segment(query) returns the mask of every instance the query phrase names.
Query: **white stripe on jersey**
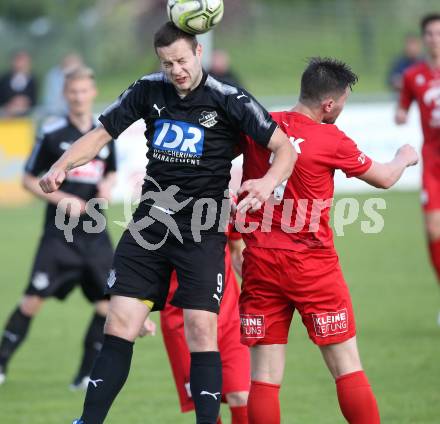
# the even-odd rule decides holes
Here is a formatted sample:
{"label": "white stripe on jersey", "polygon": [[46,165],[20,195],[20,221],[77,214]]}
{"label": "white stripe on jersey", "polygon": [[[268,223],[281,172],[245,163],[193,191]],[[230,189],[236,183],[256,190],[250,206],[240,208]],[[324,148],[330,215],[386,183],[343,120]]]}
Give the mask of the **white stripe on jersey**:
{"label": "white stripe on jersey", "polygon": [[40,132],[36,140],[32,151],[26,164],[26,170],[29,170],[33,168],[36,160],[42,147],[43,140],[46,135],[58,130],[68,125],[68,120],[64,117],[60,117],[53,120],[51,119],[50,121],[42,125]]}
{"label": "white stripe on jersey", "polygon": [[149,74],[142,77],[141,80],[156,81],[160,81],[165,80],[165,77],[163,73],[162,72],[158,72],[158,73]]}
{"label": "white stripe on jersey", "polygon": [[217,91],[226,96],[227,95],[231,95],[238,94],[239,90],[235,87],[225,83],[219,81],[210,75],[208,75],[208,76],[205,83],[206,86],[211,88]]}
{"label": "white stripe on jersey", "polygon": [[68,125],[68,120],[64,117],[59,117],[55,119],[56,120],[51,119],[46,123],[42,124],[41,131],[43,135],[49,134],[62,128]]}

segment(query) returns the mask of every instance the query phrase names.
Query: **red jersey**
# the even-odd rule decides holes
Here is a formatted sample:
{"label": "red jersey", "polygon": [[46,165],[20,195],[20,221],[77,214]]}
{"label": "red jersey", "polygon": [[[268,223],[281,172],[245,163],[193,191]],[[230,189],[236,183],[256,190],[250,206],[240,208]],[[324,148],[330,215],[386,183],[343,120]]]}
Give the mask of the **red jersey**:
{"label": "red jersey", "polygon": [[400,95],[400,107],[407,110],[414,99],[419,106],[425,145],[435,145],[440,146],[440,69],[433,69],[426,63],[419,63],[408,68],[404,74],[403,79],[403,84]]}
{"label": "red jersey", "polygon": [[[274,194],[259,211],[247,214],[245,229],[238,222],[236,226],[242,234],[247,246],[285,249],[301,251],[311,248],[333,248],[333,236],[329,223],[330,218],[329,214],[334,194],[334,171],[339,168],[349,177],[358,176],[364,173],[370,168],[373,161],[358,149],[355,143],[334,125],[317,123],[303,114],[292,112],[276,112],[271,114],[280,127],[288,136],[299,156],[292,174],[286,182],[275,189]],[[247,137],[243,139],[242,148],[244,155],[243,180],[259,178],[266,173],[270,166],[271,152],[259,146]],[[249,231],[258,225],[258,230]]]}

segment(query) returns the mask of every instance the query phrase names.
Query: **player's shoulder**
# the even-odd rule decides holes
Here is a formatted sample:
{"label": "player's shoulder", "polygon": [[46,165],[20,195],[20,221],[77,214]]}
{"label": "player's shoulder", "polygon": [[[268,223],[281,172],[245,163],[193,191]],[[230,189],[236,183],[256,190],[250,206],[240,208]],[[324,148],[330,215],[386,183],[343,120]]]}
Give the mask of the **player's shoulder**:
{"label": "player's shoulder", "polygon": [[157,72],[144,75],[132,84],[132,87],[141,87],[141,89],[150,89],[156,87],[161,87],[168,84],[171,84],[167,79],[163,72]]}
{"label": "player's shoulder", "polygon": [[148,83],[151,82],[162,82],[167,81],[163,72],[154,72],[156,73],[147,74],[143,76],[139,79],[139,81]]}
{"label": "player's shoulder", "polygon": [[221,96],[227,97],[236,95],[236,96],[242,93],[246,95],[248,94],[245,91],[245,90],[231,84],[221,81],[209,74],[208,74],[206,78],[205,85],[206,88],[212,91],[212,92]]}
{"label": "player's shoulder", "polygon": [[407,68],[404,72],[404,77],[409,78],[413,78],[422,73],[426,72],[429,68],[426,62],[422,61],[414,64]]}
{"label": "player's shoulder", "polygon": [[51,117],[45,120],[42,124],[40,128],[40,136],[45,137],[45,136],[49,136],[55,134],[69,126],[69,122],[67,118],[68,117],[61,116],[59,117]]}

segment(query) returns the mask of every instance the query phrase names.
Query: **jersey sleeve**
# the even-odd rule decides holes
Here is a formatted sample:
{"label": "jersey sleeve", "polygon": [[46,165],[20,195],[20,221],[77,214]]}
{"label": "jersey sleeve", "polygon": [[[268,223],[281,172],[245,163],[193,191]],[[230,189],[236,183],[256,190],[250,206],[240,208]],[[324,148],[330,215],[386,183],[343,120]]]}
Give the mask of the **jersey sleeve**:
{"label": "jersey sleeve", "polygon": [[356,177],[366,172],[372,166],[372,160],[359,149],[354,141],[342,133],[342,137],[339,143],[337,151],[336,151],[333,163],[333,168],[342,170],[345,173],[347,177]]}
{"label": "jersey sleeve", "polygon": [[99,120],[113,139],[117,139],[122,132],[135,122],[147,114],[149,93],[149,80],[140,79],[134,83],[120,95],[118,99],[113,103],[100,115]]}
{"label": "jersey sleeve", "polygon": [[110,150],[110,154],[109,155],[106,159],[106,165],[105,174],[109,173],[110,172],[116,172],[117,168],[116,153],[115,144],[114,140],[111,140],[108,145]]}
{"label": "jersey sleeve", "polygon": [[238,93],[232,94],[228,96],[227,111],[229,117],[239,130],[248,135],[258,143],[264,146],[267,146],[277,126],[265,108],[259,104],[257,100],[250,94],[247,91],[239,89]]}
{"label": "jersey sleeve", "polygon": [[53,162],[51,159],[51,156],[47,150],[48,141],[46,133],[41,133],[37,138],[32,151],[29,157],[26,162],[25,167],[25,172],[34,176],[37,177],[49,169]]}
{"label": "jersey sleeve", "polygon": [[414,98],[414,93],[413,95],[411,80],[410,75],[407,71],[403,74],[402,83],[402,87],[400,93],[399,102],[399,106],[404,109],[408,110]]}

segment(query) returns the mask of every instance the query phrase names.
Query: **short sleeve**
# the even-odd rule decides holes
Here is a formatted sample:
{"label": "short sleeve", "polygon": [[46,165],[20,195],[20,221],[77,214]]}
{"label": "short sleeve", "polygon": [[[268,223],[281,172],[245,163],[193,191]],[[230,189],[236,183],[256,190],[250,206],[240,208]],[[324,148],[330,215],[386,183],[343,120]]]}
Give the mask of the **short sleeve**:
{"label": "short sleeve", "polygon": [[114,140],[111,140],[108,145],[110,150],[110,154],[109,155],[106,159],[106,168],[105,172],[106,174],[110,172],[116,172],[117,168],[116,152]]}
{"label": "short sleeve", "polygon": [[99,118],[99,120],[113,139],[117,139],[122,132],[135,122],[144,116],[147,112],[149,92],[149,88],[150,84],[148,80],[144,79],[140,79],[133,84],[119,96],[119,98],[104,111]]}
{"label": "short sleeve", "polygon": [[37,138],[32,151],[25,165],[25,172],[32,175],[37,177],[49,169],[53,162],[47,150],[48,140],[46,134],[42,133]]}
{"label": "short sleeve", "polygon": [[406,71],[403,75],[402,82],[402,87],[400,92],[399,105],[402,109],[408,110],[414,98],[414,95],[412,89],[410,74]]}
{"label": "short sleeve", "polygon": [[249,136],[258,143],[266,147],[270,140],[277,126],[269,114],[264,107],[260,105],[256,99],[246,91],[240,89],[237,93],[228,95],[227,112],[231,120],[241,131]]}
{"label": "short sleeve", "polygon": [[366,172],[372,166],[372,161],[369,157],[359,150],[355,142],[344,134],[342,132],[343,136],[339,143],[338,148],[335,154],[335,158],[333,164],[335,169],[340,169],[345,173],[347,177],[356,177]]}

